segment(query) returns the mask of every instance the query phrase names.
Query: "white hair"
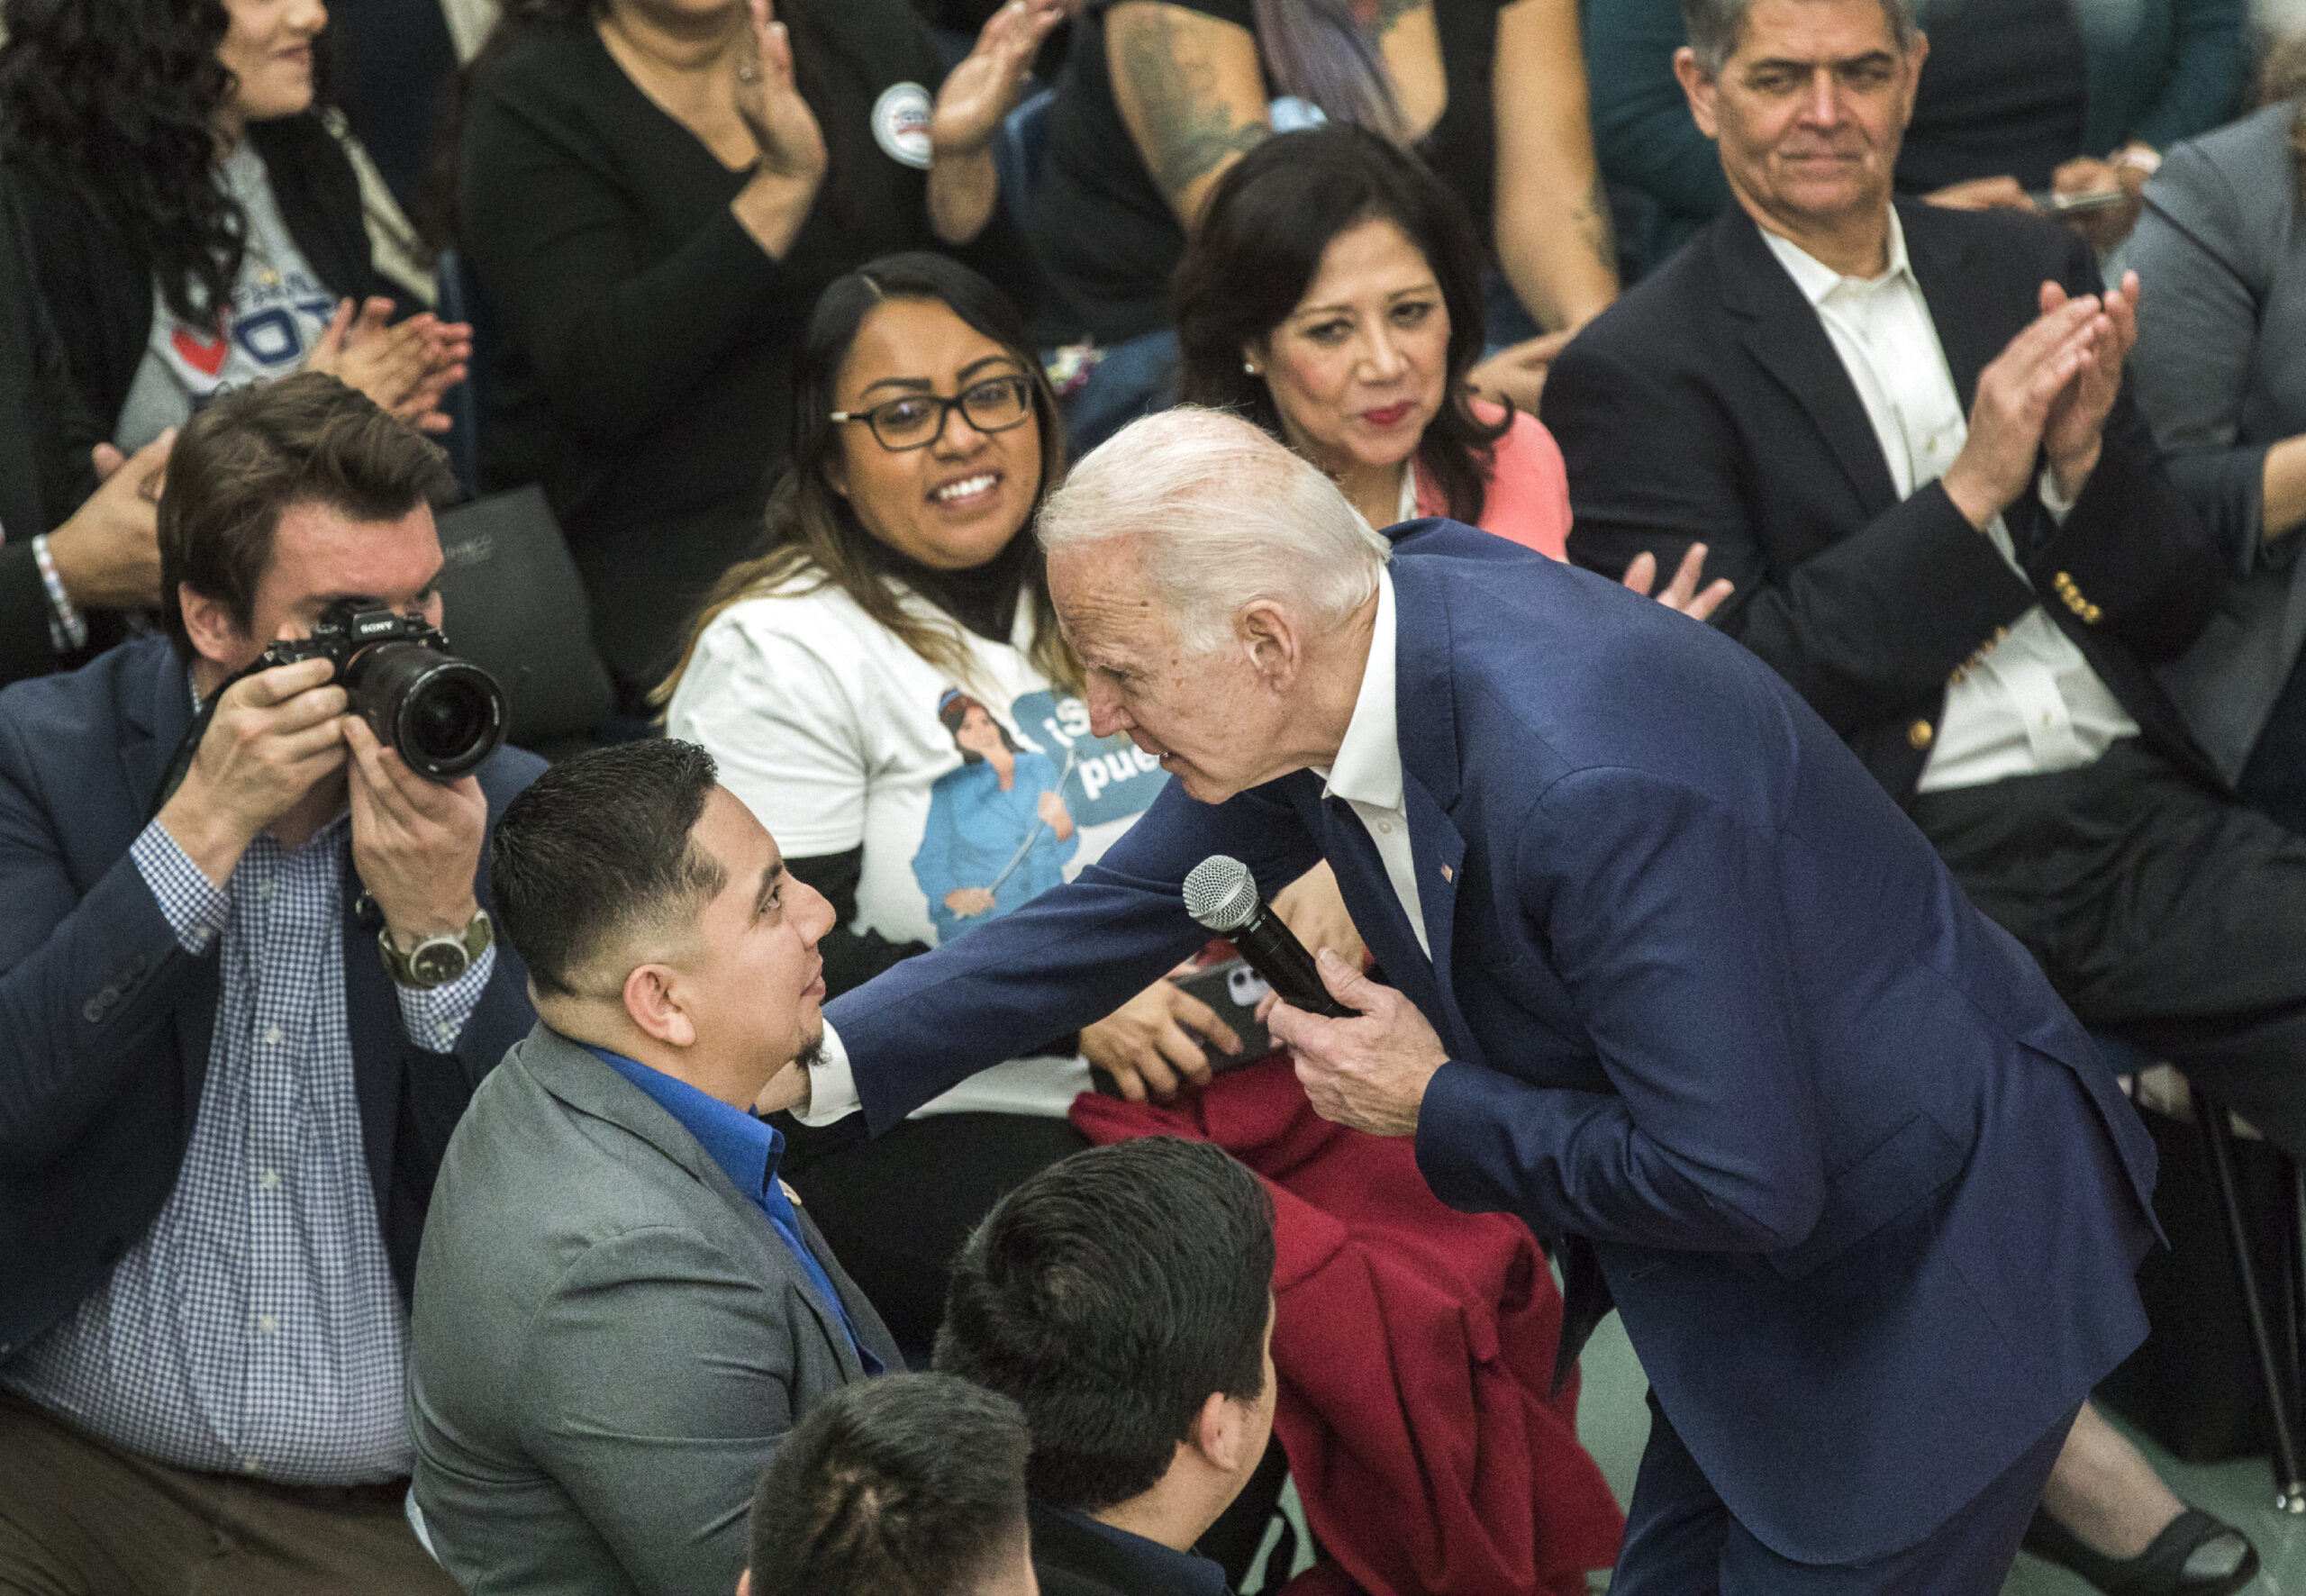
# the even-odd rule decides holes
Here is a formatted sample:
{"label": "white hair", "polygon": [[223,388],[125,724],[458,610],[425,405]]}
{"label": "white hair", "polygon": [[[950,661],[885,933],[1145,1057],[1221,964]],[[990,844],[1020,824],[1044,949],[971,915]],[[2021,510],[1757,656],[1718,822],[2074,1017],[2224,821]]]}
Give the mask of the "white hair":
{"label": "white hair", "polygon": [[1257,598],[1283,603],[1317,630],[1340,622],[1372,597],[1392,545],[1363,519],[1328,476],[1257,426],[1229,413],[1185,405],[1135,421],[1088,455],[1040,508],[1038,536],[1048,554],[1124,536],[1138,539],[1141,565],[1181,645],[1191,654],[1207,653],[1232,641],[1239,612]]}

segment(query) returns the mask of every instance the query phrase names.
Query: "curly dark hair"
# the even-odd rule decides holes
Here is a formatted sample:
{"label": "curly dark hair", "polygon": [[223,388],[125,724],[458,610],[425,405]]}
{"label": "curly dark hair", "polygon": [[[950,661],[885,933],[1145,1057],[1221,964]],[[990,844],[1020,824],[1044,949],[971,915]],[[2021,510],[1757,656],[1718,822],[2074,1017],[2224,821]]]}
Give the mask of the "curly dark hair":
{"label": "curly dark hair", "polygon": [[0,47],[0,144],[9,159],[85,195],[150,261],[170,312],[189,322],[205,322],[229,305],[244,250],[246,222],[239,206],[214,180],[213,113],[232,94],[235,81],[217,55],[230,22],[222,0],[5,0],[5,44]]}

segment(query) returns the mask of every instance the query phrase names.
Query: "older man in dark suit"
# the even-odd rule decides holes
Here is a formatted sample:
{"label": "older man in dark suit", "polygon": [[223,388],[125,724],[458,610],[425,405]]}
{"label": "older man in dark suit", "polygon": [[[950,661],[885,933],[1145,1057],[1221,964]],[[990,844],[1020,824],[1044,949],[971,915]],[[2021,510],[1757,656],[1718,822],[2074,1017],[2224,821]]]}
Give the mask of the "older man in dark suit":
{"label": "older man in dark suit", "polygon": [[[2104,290],[2081,239],[2032,217],[1892,203],[1891,173],[1927,48],[1904,0],[1693,0],[1677,70],[1739,203],[1578,339],[1554,369],[1543,406],[1571,469],[1574,558],[1604,572],[1706,542],[1709,574],[1738,586],[1714,622],[1769,662],[1851,746],[1937,848],[1975,902],[2024,942],[2080,1017],[2170,1058],[2293,1150],[2306,1138],[2306,844],[2237,803],[2197,748],[2148,667],[2183,649],[2208,620],[2221,563],[2249,552],[2219,548],[2168,481],[2123,379],[2140,285]],[[2224,1564],[2187,1590],[2234,1590],[2254,1564],[2238,1536],[2178,1505],[2128,1447],[2087,1415],[2048,1502],[2090,1545],[2050,1535],[2049,1549],[2107,1578],[2127,1564]]]}
{"label": "older man in dark suit", "polygon": [[785,1106],[763,1090],[790,1062],[814,1054],[824,989],[817,940],[833,921],[826,901],[790,874],[770,834],[716,779],[713,758],[693,744],[655,739],[581,753],[548,772],[509,808],[493,842],[491,879],[509,939],[528,964],[542,1021],[479,1089],[444,1158],[417,1271],[408,1411],[416,1448],[415,1496],[441,1560],[464,1588],[509,1593],[672,1593],[731,1591],[746,1564],[745,1512],[764,1465],[794,1423],[831,1393],[902,1363],[889,1334],[777,1177],[782,1137],[752,1111]]}
{"label": "older man in dark suit", "polygon": [[1455,522],[1419,521],[1375,534],[1320,472],[1238,417],[1180,409],[1139,422],[1077,467],[1040,520],[1058,616],[1085,669],[1092,726],[1158,755],[1172,784],[1102,862],[1030,904],[836,1000],[806,1105],[812,1121],[855,1102],[879,1130],[1014,1045],[1089,1020],[1203,941],[1180,889],[1211,855],[1230,855],[1269,893],[1326,857],[1390,988],[1326,954],[1322,976],[1344,1019],[1284,1004],[1270,1015],[1318,1111],[1375,1134],[1414,1135],[1417,1165],[1441,1200],[1467,1211],[1510,1211],[1568,1245],[1571,1316],[1593,1310],[1596,1261],[1652,1381],[1657,1413],[1613,1590],[1797,1592],[1992,1590],[2001,1580],[2083,1395],[2144,1333],[2131,1274],[2150,1237],[2151,1144],[2089,1042],[2020,948],[1970,905],[1938,858],[1815,714],[1765,665],[1708,629],[1613,585]]}

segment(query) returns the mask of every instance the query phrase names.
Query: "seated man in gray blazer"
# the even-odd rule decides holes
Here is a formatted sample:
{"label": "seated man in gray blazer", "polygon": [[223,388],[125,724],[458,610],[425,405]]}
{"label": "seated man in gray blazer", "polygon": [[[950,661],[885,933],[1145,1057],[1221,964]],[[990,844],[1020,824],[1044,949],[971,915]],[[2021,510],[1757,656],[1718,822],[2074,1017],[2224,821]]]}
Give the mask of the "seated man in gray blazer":
{"label": "seated man in gray blazer", "polygon": [[798,1418],[832,1392],[901,1363],[889,1334],[776,1176],[782,1138],[754,1114],[786,1105],[762,1098],[772,1075],[794,1087],[822,1034],[819,939],[834,918],[823,898],[787,873],[774,839],[725,788],[703,748],[663,739],[591,750],[551,768],[504,812],[490,852],[499,927],[527,963],[540,1022],[477,1091],[446,1151],[417,1263],[409,1366],[415,1499],[436,1555],[468,1593],[732,1591],[746,1562],[745,1511],[764,1464]]}

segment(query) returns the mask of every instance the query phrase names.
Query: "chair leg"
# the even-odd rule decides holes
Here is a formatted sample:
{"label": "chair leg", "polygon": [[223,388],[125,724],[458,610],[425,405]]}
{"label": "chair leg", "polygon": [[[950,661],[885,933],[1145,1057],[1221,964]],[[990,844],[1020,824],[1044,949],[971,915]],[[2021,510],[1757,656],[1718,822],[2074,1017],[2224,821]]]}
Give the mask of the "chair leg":
{"label": "chair leg", "polygon": [[2274,1438],[2278,1510],[2292,1513],[2306,1513],[2306,1469],[2302,1469],[2290,1402],[2291,1381],[2284,1376],[2254,1262],[2249,1232],[2240,1199],[2231,1129],[2226,1110],[2196,1092],[2196,1108],[2228,1231],[2232,1258],[2243,1297],[2246,1318],[2267,1393]]}

